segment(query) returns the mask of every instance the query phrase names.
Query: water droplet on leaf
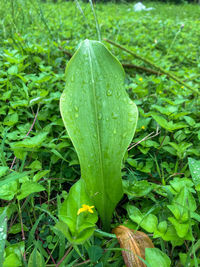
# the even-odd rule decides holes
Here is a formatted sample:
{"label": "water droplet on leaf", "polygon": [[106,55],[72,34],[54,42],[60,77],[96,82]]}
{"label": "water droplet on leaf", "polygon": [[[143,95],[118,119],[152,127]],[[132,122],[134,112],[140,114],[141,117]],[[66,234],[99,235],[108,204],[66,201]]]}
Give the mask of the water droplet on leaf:
{"label": "water droplet on leaf", "polygon": [[112,117],[113,119],[117,119],[118,118],[118,114],[114,112],[112,112]]}
{"label": "water droplet on leaf", "polygon": [[107,90],[107,96],[111,96],[112,95],[112,91],[111,90]]}
{"label": "water droplet on leaf", "polygon": [[100,121],[102,119],[102,115],[103,114],[99,113],[98,118]]}

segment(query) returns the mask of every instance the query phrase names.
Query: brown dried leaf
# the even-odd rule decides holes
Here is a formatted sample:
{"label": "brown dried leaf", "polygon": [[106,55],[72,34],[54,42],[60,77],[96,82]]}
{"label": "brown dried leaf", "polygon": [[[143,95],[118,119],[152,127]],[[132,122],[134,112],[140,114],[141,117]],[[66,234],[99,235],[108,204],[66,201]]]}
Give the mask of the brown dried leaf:
{"label": "brown dried leaf", "polygon": [[150,238],[144,233],[139,231],[135,231],[128,228],[122,225],[117,227],[113,230],[114,235],[115,233],[120,244],[120,247],[125,249],[126,250],[122,251],[122,255],[124,259],[124,261],[127,267],[146,267],[146,265],[141,261],[139,257],[145,259],[145,248],[153,248],[154,246]]}

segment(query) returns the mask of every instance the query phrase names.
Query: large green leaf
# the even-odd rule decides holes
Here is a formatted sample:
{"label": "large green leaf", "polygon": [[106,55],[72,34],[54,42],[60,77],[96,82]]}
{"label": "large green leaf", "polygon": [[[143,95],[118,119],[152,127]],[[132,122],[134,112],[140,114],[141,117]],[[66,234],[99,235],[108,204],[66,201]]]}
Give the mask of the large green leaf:
{"label": "large green leaf", "polygon": [[84,40],[81,44],[79,48],[68,64],[66,71],[66,87],[61,97],[60,107],[63,120],[68,133],[71,138],[78,155],[81,167],[81,175],[85,182],[87,191],[90,197],[93,201],[98,211],[103,223],[104,229],[109,229],[113,211],[116,205],[123,195],[121,175],[121,163],[125,152],[134,135],[137,121],[138,113],[136,105],[130,100],[124,88],[124,72],[122,67],[118,60],[108,51],[102,43],[95,41]]}
{"label": "large green leaf", "polygon": [[6,208],[0,216],[0,266],[2,266],[1,264],[3,263],[4,259],[4,251],[7,235],[7,219],[6,214],[7,216],[6,212],[7,210]]}
{"label": "large green leaf", "polygon": [[189,167],[192,178],[193,181],[198,190],[200,189],[200,160],[196,160],[192,158],[188,158]]}

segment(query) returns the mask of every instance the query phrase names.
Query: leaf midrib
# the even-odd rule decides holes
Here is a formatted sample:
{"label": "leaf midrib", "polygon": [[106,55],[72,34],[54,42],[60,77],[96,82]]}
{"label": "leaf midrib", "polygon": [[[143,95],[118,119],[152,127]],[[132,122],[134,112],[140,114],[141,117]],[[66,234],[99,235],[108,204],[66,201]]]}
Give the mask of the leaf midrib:
{"label": "leaf midrib", "polygon": [[[103,186],[103,191],[105,192],[104,174],[103,168],[102,151],[102,146],[100,136],[100,132],[98,120],[98,109],[96,101],[96,92],[94,82],[93,70],[92,65],[91,53],[90,49],[90,45],[87,45],[88,49],[89,62],[91,78],[92,82],[93,102],[94,100],[95,114],[96,125],[97,135],[98,143],[99,153],[100,169],[101,175],[103,179],[102,178]],[[103,197],[103,204],[104,208],[103,210],[105,211],[105,200]]]}

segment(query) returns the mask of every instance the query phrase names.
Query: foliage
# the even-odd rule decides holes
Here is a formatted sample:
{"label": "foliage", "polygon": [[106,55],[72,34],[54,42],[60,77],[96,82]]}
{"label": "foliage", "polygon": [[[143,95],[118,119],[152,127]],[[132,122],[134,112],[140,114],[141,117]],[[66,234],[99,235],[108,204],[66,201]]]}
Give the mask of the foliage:
{"label": "foliage", "polygon": [[[80,46],[78,50],[68,64],[66,71],[66,88],[61,97],[60,107],[62,116],[65,126],[77,152],[80,161],[81,173],[81,177],[84,181],[86,190],[90,198],[97,209],[102,221],[104,230],[109,230],[112,214],[117,204],[122,197],[123,193],[121,175],[121,165],[125,152],[133,137],[135,130],[137,121],[138,113],[136,105],[129,99],[124,87],[124,72],[120,64],[100,42],[85,40]],[[81,70],[78,66],[82,66]]]}
{"label": "foliage", "polygon": [[[66,64],[77,49],[79,42],[85,39],[97,39],[96,28],[89,3],[69,2],[53,4],[36,1],[9,1],[1,0],[0,13],[2,18],[0,30],[0,137],[0,219],[3,223],[0,228],[1,242],[1,250],[5,246],[4,253],[0,250],[0,258],[4,258],[4,266],[27,266],[35,257],[46,265],[75,266],[80,263],[84,266],[123,266],[123,259],[115,235],[102,232],[94,227],[96,220],[95,214],[81,213],[80,216],[91,216],[91,232],[83,225],[89,239],[83,244],[71,245],[68,227],[68,238],[56,226],[62,213],[62,205],[68,206],[67,202],[73,189],[73,185],[80,177],[80,169],[78,157],[69,137],[65,130],[59,111],[59,100],[65,85],[65,76],[64,71]],[[112,228],[122,224],[132,229],[145,231],[151,238],[157,250],[146,252],[146,258],[150,266],[164,261],[167,267],[170,263],[168,257],[171,259],[171,266],[196,266],[200,265],[199,258],[200,237],[199,226],[200,217],[199,210],[199,155],[200,126],[199,113],[199,97],[188,89],[163,75],[152,73],[133,67],[129,68],[124,65],[126,73],[125,86],[130,97],[139,108],[139,117],[136,133],[131,145],[125,154],[122,166],[123,186],[125,195],[116,208],[112,222]],[[179,5],[152,3],[145,4],[156,8],[150,12],[133,12],[133,4],[119,4],[110,3],[95,5],[102,37],[113,40],[179,77],[197,91],[199,87],[199,16],[200,7],[196,5]],[[121,62],[146,68],[150,66],[115,47],[104,43]],[[101,229],[101,224],[97,221],[97,227]],[[88,202],[83,204],[94,205]]]}

